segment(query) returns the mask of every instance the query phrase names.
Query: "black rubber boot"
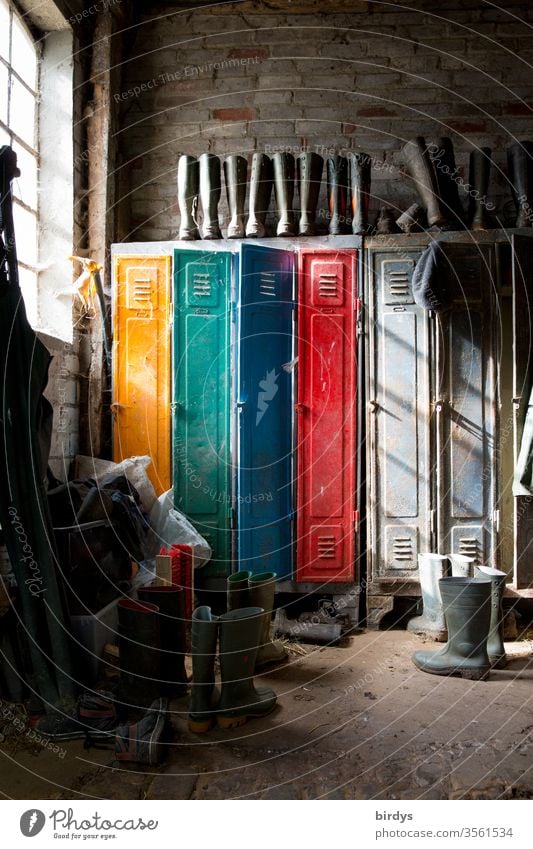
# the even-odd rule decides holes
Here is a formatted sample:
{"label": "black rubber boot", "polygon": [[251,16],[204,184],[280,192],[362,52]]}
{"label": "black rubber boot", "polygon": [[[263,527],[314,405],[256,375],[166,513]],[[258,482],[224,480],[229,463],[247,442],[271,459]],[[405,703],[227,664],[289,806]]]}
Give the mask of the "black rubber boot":
{"label": "black rubber boot", "polygon": [[525,140],[511,145],[507,150],[508,174],[511,185],[511,189],[517,213],[517,218],[514,226],[518,228],[533,227],[533,141]]}
{"label": "black rubber boot", "polygon": [[266,572],[251,576],[249,582],[249,593],[250,605],[265,609],[262,618],[262,630],[256,660],[256,669],[268,665],[285,661],[289,655],[281,642],[271,640],[270,636],[272,616],[276,586],[276,572]]}
{"label": "black rubber boot", "polygon": [[224,175],[226,186],[226,190],[230,219],[227,232],[227,238],[244,238],[245,234],[244,215],[244,211],[246,195],[247,175],[247,161],[243,156],[235,155],[230,155],[224,162]]}
{"label": "black rubber boot", "polygon": [[328,157],[326,164],[329,217],[329,234],[334,235],[343,235],[349,232],[347,220],[348,196],[348,161],[344,156],[338,155]]}
{"label": "black rubber boot", "polygon": [[421,205],[416,202],[408,207],[408,209],[400,215],[396,221],[396,223],[402,232],[407,233],[417,232],[423,229],[426,217],[425,211]]}
{"label": "black rubber boot", "polygon": [[159,695],[162,686],[160,668],[160,627],[159,608],[154,604],[127,598],[119,601],[117,606],[118,618],[120,670],[121,670],[120,692],[122,700],[131,707],[146,707]]}
{"label": "black rubber boot", "polygon": [[383,235],[396,234],[401,232],[399,226],[397,225],[393,210],[384,206],[380,208],[375,225],[375,235]]}
{"label": "black rubber boot", "polygon": [[229,611],[250,606],[249,591],[249,580],[251,573],[248,571],[240,571],[228,577],[227,582],[227,610]]}
{"label": "black rubber boot", "polygon": [[299,235],[308,236],[315,235],[316,210],[320,189],[323,167],[323,158],[315,152],[306,152],[298,155],[296,160],[300,202]]}
{"label": "black rubber boot", "polygon": [[263,609],[258,607],[249,607],[224,613],[219,619],[220,631],[220,664],[222,688],[220,700],[217,711],[217,720],[219,727],[226,729],[242,726],[248,719],[265,716],[275,708],[277,698],[275,692],[269,689],[255,690],[253,678],[258,647],[263,631]]}
{"label": "black rubber boot", "polygon": [[199,189],[199,167],[198,160],[191,156],[183,155],[179,158],[177,179],[178,201],[181,218],[178,239],[183,240],[196,240],[200,238],[197,222],[197,216]]}
{"label": "black rubber boot", "polygon": [[295,166],[295,161],[293,155],[285,152],[274,154],[273,158],[274,180],[276,204],[279,218],[277,228],[277,235],[285,237],[293,236],[296,234],[295,227],[295,220],[293,208],[294,192]]}
{"label": "black rubber boot", "polygon": [[221,195],[221,170],[220,159],[212,153],[204,153],[199,158],[200,184],[200,196],[203,212],[202,239],[221,239],[221,234],[218,217],[218,207]]}
{"label": "black rubber boot", "polygon": [[193,677],[188,716],[188,728],[194,733],[205,733],[212,727],[214,720],[214,715],[218,694],[215,689],[215,662],[219,624],[219,618],[213,615],[209,606],[200,606],[192,613],[192,623],[191,644]]}
{"label": "black rubber boot", "polygon": [[187,679],[184,660],[186,649],[186,626],[183,588],[175,586],[149,586],[137,590],[140,601],[150,602],[157,605],[159,609],[161,653],[160,660],[162,690],[166,695],[178,697],[184,695],[187,690]]}
{"label": "black rubber boot", "polygon": [[352,219],[352,232],[356,235],[362,235],[366,233],[368,228],[368,214],[370,197],[371,181],[371,160],[369,155],[365,153],[352,153],[350,158],[351,170],[351,197]]}
{"label": "black rubber boot", "polygon": [[436,652],[417,651],[412,658],[413,662],[420,670],[431,674],[448,676],[453,675],[472,680],[484,680],[488,675],[490,668],[487,647],[491,616],[491,582],[458,577],[446,577],[439,580],[439,585],[448,632],[448,642],[442,649]]}
{"label": "black rubber boot", "polygon": [[420,136],[407,142],[400,154],[400,160],[407,173],[413,180],[427,214],[428,224],[441,229],[449,229],[450,225],[445,211],[442,207],[435,170],[424,138]]}
{"label": "black rubber boot", "polygon": [[436,176],[439,196],[445,213],[454,229],[459,230],[466,228],[465,213],[460,200],[456,175],[456,165],[453,144],[449,137],[441,137],[435,146],[430,146],[430,157],[434,167]]}
{"label": "black rubber boot", "polygon": [[482,230],[489,229],[491,225],[486,207],[491,165],[491,148],[483,147],[478,150],[473,150],[470,155],[469,168],[470,201],[469,206],[469,226],[471,230]]}
{"label": "black rubber boot", "polygon": [[267,155],[260,153],[254,153],[252,160],[249,196],[249,210],[245,236],[255,238],[264,238],[266,234],[265,223],[271,197],[273,181],[273,167],[271,159]]}
{"label": "black rubber boot", "polygon": [[489,580],[491,584],[491,614],[490,627],[487,645],[489,660],[492,668],[505,668],[507,664],[507,658],[503,640],[503,598],[507,576],[505,572],[489,567],[480,566],[476,568],[476,579],[484,581]]}

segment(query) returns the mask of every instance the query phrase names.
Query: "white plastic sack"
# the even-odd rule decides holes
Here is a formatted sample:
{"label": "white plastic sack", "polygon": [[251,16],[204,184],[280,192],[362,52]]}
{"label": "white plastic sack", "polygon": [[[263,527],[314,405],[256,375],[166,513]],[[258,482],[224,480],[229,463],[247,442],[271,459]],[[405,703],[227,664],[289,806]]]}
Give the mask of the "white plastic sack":
{"label": "white plastic sack", "polygon": [[195,568],[201,567],[211,559],[212,551],[206,540],[202,537],[189,521],[185,515],[173,507],[173,493],[172,489],[158,496],[150,512],[149,519],[152,530],[150,534],[150,552],[152,556],[158,553],[161,547],[169,547],[173,544],[185,544],[194,546],[195,552]]}
{"label": "white plastic sack", "polygon": [[76,479],[91,478],[99,483],[110,474],[118,476],[123,474],[135,488],[139,494],[142,510],[149,514],[156,502],[156,495],[153,485],[148,476],[146,471],[152,460],[149,456],[134,456],[117,463],[106,461],[88,456],[78,455],[75,460],[75,475]]}

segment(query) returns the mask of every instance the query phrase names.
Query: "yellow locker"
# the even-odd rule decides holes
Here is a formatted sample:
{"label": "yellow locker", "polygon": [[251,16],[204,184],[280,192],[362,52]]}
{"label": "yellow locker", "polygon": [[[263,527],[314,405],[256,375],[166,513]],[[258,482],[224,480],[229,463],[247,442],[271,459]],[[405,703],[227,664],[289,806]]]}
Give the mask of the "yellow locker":
{"label": "yellow locker", "polygon": [[171,459],[170,434],[171,427],[170,408],[170,281],[171,256],[128,255],[114,257],[113,333],[113,401],[114,421],[113,434],[114,458],[116,462],[131,456],[149,455],[152,461],[148,473],[158,495],[171,487],[170,463]]}

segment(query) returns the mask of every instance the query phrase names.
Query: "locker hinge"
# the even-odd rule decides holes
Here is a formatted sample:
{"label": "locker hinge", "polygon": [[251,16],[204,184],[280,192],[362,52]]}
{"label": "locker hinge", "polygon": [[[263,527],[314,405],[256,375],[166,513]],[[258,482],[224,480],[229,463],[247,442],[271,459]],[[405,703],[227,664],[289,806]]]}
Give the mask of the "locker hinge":
{"label": "locker hinge", "polygon": [[500,510],[496,508],[493,512],[493,518],[494,530],[496,534],[500,534]]}
{"label": "locker hinge", "polygon": [[171,328],[174,322],[174,305],[171,301],[168,306],[168,323]]}
{"label": "locker hinge", "polygon": [[234,530],[236,527],[236,512],[234,508],[230,508],[228,518],[228,523],[231,530]]}
{"label": "locker hinge", "polygon": [[436,511],[435,509],[431,509],[430,511],[429,509],[429,524],[430,534],[433,535],[436,533]]}
{"label": "locker hinge", "polygon": [[353,516],[354,530],[357,533],[359,530],[359,512],[358,510],[353,512]]}

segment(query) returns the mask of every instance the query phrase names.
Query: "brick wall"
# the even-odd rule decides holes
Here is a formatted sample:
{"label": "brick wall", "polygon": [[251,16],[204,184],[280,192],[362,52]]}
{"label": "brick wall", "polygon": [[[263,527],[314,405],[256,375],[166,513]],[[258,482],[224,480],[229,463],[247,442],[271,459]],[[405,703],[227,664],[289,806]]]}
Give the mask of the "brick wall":
{"label": "brick wall", "polygon": [[[506,181],[505,148],[515,139],[532,137],[533,92],[529,83],[533,58],[533,32],[524,21],[533,21],[533,8],[529,3],[510,0],[503,11],[478,1],[411,2],[409,10],[378,2],[295,0],[291,3],[245,3],[192,10],[163,5],[141,20],[123,68],[122,88],[112,94],[121,115],[118,173],[122,199],[119,240],[175,238],[179,221],[175,184],[177,161],[181,153],[198,154],[208,150],[223,157],[231,153],[273,152],[276,148],[309,149],[320,152],[362,150],[373,156],[373,208],[385,203],[402,210],[417,198],[413,187],[398,171],[398,152],[404,141],[420,133],[430,140],[449,134],[454,141],[458,165],[466,179],[468,156],[471,146],[491,146],[494,160],[490,193],[500,212],[510,215],[512,206]],[[329,8],[328,14],[316,13],[317,8]],[[318,204],[325,209],[325,190]]]}

